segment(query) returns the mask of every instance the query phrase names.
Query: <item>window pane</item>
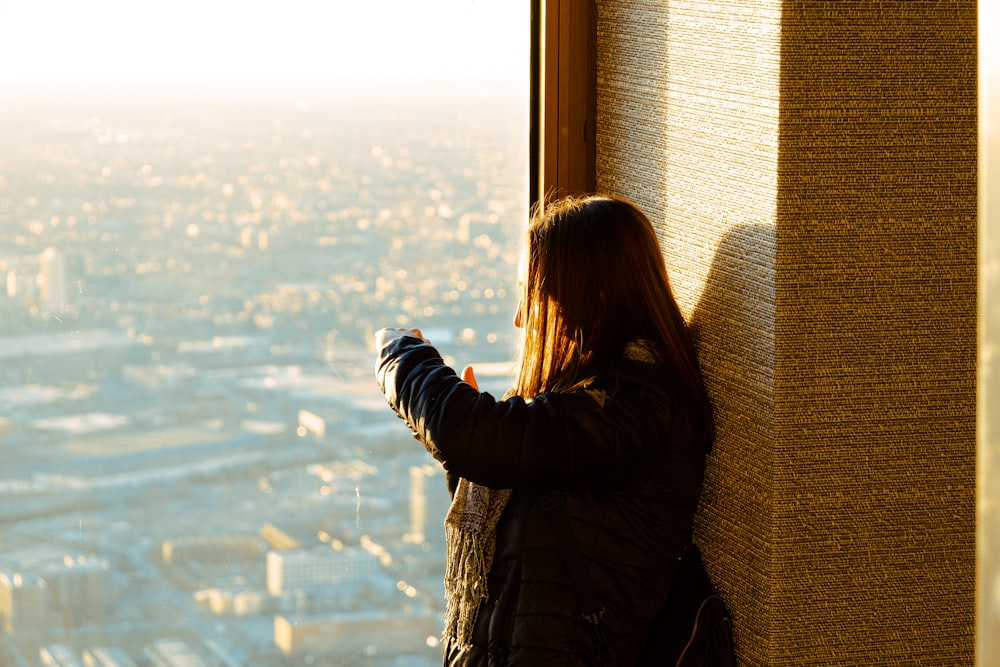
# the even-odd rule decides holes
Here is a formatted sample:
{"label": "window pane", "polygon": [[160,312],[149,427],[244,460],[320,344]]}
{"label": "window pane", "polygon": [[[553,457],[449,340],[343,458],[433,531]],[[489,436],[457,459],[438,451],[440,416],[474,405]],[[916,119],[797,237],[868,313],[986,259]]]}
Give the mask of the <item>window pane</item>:
{"label": "window pane", "polygon": [[437,664],[443,611],[443,519],[448,500],[442,473],[386,405],[373,378],[372,334],[383,326],[419,326],[454,365],[475,365],[483,390],[503,392],[513,348],[514,275],[527,205],[528,5],[478,2],[370,3],[369,14],[326,7],[342,3],[285,2],[282,16],[248,17],[244,5],[214,2],[201,18],[145,16],[143,26],[117,37],[106,21],[138,26],[133,5],[106,1],[88,11],[69,3],[55,26],[52,3],[0,10],[29,34],[46,28],[59,34],[70,50],[0,81],[0,525],[0,665],[168,665]]}
{"label": "window pane", "polygon": [[997,465],[1000,443],[997,419],[1000,414],[1000,357],[997,353],[1000,339],[1000,200],[1000,51],[986,26],[995,25],[1000,13],[995,3],[980,1],[979,5],[980,47],[979,71],[980,93],[980,247],[979,252],[980,294],[979,405],[978,462],[979,468],[978,501],[978,632],[978,664],[994,664],[1000,654],[1000,517],[997,511],[1000,489]]}

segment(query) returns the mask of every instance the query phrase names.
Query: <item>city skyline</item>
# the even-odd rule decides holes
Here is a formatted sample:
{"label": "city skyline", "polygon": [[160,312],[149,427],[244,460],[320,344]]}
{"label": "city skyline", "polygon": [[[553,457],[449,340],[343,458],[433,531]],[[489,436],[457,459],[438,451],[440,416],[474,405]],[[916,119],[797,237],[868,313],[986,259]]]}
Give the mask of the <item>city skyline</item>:
{"label": "city skyline", "polygon": [[120,655],[113,664],[283,667],[305,663],[407,667],[436,663],[443,612],[443,520],[448,496],[440,469],[386,405],[373,376],[371,337],[380,326],[416,325],[432,335],[446,359],[478,367],[481,387],[498,395],[505,390],[514,346],[515,269],[527,210],[527,150],[523,98],[465,99],[387,105],[360,98],[214,102],[209,108],[186,99],[134,105],[124,110],[95,101],[0,113],[0,405],[0,665],[65,667],[60,655],[92,661],[104,650]]}

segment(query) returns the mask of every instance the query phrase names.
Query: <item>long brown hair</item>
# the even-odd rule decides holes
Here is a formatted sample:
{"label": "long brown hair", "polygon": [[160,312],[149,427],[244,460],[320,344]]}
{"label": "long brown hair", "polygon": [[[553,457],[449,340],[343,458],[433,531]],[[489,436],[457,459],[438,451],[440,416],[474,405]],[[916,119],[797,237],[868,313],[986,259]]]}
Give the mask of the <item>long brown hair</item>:
{"label": "long brown hair", "polygon": [[528,228],[522,266],[520,318],[523,330],[519,362],[512,392],[527,399],[548,391],[571,391],[620,361],[629,342],[640,340],[652,347],[666,371],[676,373],[700,416],[707,437],[711,437],[711,406],[702,380],[689,330],[672,292],[658,240],[649,219],[631,202],[615,196],[595,196],[551,201],[535,208]]}

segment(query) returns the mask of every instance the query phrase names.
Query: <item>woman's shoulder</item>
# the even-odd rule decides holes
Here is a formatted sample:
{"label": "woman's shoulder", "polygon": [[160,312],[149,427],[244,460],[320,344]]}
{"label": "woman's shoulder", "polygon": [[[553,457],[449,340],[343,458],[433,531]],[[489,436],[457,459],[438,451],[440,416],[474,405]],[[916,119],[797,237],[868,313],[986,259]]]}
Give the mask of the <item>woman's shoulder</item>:
{"label": "woman's shoulder", "polygon": [[622,356],[625,360],[648,365],[657,365],[662,357],[662,354],[651,342],[644,339],[634,339],[625,344]]}
{"label": "woman's shoulder", "polygon": [[609,364],[605,370],[587,382],[588,387],[596,386],[606,389],[610,387],[627,391],[629,387],[637,387],[643,390],[665,395],[670,393],[669,389],[672,384],[672,370],[663,361],[663,355],[649,342],[641,339],[637,339],[625,344],[623,351],[613,363]]}

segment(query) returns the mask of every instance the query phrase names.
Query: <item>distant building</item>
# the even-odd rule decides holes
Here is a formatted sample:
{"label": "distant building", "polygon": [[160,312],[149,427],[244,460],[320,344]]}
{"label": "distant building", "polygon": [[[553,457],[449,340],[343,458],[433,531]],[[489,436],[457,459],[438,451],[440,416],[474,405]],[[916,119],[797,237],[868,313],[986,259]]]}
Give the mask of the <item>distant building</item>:
{"label": "distant building", "polygon": [[291,551],[270,551],[267,555],[267,589],[273,595],[280,595],[296,589],[305,589],[332,584],[361,582],[382,571],[378,558],[368,551],[358,547],[343,547],[340,551],[326,547],[319,547],[315,549]]}
{"label": "distant building", "polygon": [[302,542],[275,525],[266,522],[260,529],[260,535],[269,544],[272,549],[282,551],[290,551],[301,550],[303,546]]}
{"label": "distant building", "polygon": [[46,667],[85,667],[80,657],[77,653],[65,645],[56,643],[46,646],[39,647],[39,657],[42,664]]}
{"label": "distant building", "polygon": [[36,574],[0,572],[0,629],[8,634],[45,627],[48,616],[48,590],[46,581]]}
{"label": "distant building", "polygon": [[137,667],[137,663],[122,649],[118,647],[92,647],[82,651],[83,662],[86,667]]}
{"label": "distant building", "polygon": [[0,266],[0,271],[5,275],[4,288],[7,298],[26,305],[36,302],[37,297],[37,281],[34,268],[35,261],[28,263],[18,259],[13,260],[5,259]]}
{"label": "distant building", "polygon": [[245,226],[240,231],[240,245],[244,248],[251,249],[255,246],[259,251],[266,251],[269,247],[269,232],[265,229],[258,230],[251,226]]}
{"label": "distant building", "polygon": [[48,565],[41,570],[41,574],[48,583],[50,610],[60,616],[64,625],[68,627],[78,627],[88,623],[100,623],[106,615],[109,602],[110,564],[107,559],[83,556],[74,557],[66,555],[61,563]]}
{"label": "distant building", "polygon": [[194,594],[196,602],[205,605],[215,615],[247,616],[264,614],[276,606],[273,598],[263,591],[257,590],[229,590],[217,588],[202,589]]}
{"label": "distant building", "polygon": [[161,556],[165,563],[180,564],[193,561],[211,562],[253,559],[263,555],[266,547],[262,540],[254,536],[230,535],[218,536],[193,536],[164,541],[161,546]]}
{"label": "distant building", "polygon": [[409,496],[410,518],[409,533],[403,537],[405,541],[420,544],[427,544],[433,547],[443,547],[445,543],[444,520],[450,501],[444,477],[444,470],[439,466],[424,465],[411,467],[409,471],[410,492]]}
{"label": "distant building", "polygon": [[39,304],[41,308],[55,312],[61,312],[67,309],[68,295],[66,260],[65,256],[57,249],[50,247],[44,250],[39,256],[39,270],[37,281],[39,292]]}
{"label": "distant building", "polygon": [[207,667],[207,661],[185,641],[178,639],[159,639],[143,648],[143,655],[153,667]]}
{"label": "distant building", "polygon": [[376,610],[341,613],[321,616],[274,616],[274,637],[276,646],[287,656],[304,652],[357,651],[374,645],[380,653],[390,654],[408,652],[427,646],[427,637],[436,637],[439,633],[435,619],[430,615],[391,614]]}

